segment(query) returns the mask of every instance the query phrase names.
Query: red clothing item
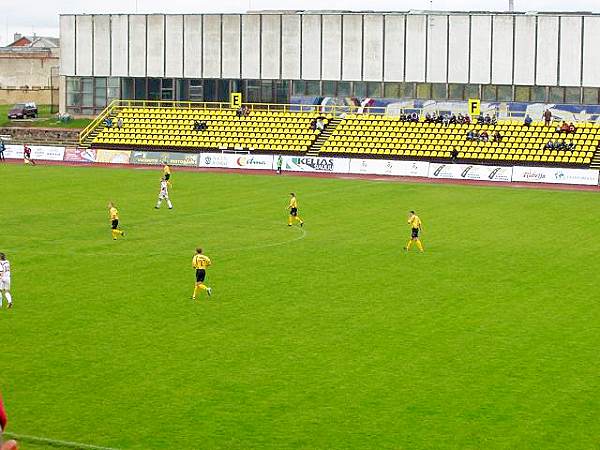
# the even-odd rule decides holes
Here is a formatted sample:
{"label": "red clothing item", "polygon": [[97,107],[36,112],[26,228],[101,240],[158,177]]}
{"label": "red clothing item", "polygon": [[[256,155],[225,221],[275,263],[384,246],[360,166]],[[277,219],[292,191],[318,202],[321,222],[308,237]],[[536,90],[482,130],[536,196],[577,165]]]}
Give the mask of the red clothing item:
{"label": "red clothing item", "polygon": [[7,422],[7,416],[3,405],[1,395],[0,397],[0,430],[4,430],[6,426]]}

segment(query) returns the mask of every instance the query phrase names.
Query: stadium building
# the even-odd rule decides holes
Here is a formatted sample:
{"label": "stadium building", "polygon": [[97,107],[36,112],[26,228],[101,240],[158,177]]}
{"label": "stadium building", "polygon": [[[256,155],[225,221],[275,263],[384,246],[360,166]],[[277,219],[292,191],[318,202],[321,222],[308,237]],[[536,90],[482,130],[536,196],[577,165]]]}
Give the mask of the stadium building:
{"label": "stadium building", "polygon": [[600,15],[588,13],[457,13],[416,11],[383,13],[363,12],[264,11],[242,14],[168,15],[61,15],[60,22],[62,92],[60,102],[61,111],[76,114],[92,115],[101,112],[112,99],[227,101],[231,92],[242,92],[244,101],[268,103],[312,103],[327,98],[343,101],[348,98],[449,102],[476,98],[491,102],[544,103],[574,105],[597,105],[599,101],[600,71]]}

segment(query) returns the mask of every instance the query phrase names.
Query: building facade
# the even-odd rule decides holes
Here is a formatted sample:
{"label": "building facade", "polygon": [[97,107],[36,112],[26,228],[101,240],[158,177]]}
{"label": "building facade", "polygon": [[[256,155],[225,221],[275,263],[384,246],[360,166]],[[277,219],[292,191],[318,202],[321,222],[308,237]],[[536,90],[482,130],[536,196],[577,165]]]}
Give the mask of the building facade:
{"label": "building facade", "polygon": [[210,101],[226,101],[230,92],[243,92],[245,102],[288,102],[292,96],[362,97],[412,99],[459,100],[475,97],[488,101],[503,101],[596,104],[600,101],[600,15],[583,13],[452,13],[411,11],[403,13],[261,12],[242,14],[171,15],[64,15],[60,17],[61,59],[60,72],[66,79],[63,108],[74,113],[95,114],[114,98]]}

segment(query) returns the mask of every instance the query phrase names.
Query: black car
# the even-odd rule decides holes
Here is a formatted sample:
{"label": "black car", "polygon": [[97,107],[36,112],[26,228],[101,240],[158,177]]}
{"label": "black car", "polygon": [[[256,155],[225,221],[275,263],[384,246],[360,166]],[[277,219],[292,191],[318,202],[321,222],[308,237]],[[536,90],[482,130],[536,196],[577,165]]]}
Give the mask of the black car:
{"label": "black car", "polygon": [[28,103],[20,103],[15,105],[8,113],[8,119],[18,119],[33,118],[37,117],[38,111],[37,107],[35,103],[30,102]]}

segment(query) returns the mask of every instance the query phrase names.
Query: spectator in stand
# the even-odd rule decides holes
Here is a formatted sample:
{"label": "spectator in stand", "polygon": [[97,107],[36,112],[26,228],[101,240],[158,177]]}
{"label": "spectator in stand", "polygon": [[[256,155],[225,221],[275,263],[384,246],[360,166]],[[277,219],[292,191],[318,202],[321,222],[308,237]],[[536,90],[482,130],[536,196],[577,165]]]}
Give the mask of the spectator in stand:
{"label": "spectator in stand", "polygon": [[489,140],[489,133],[488,135],[487,131],[483,131],[480,135],[480,140],[484,142],[488,142]]}
{"label": "spectator in stand", "polygon": [[104,123],[105,127],[110,128],[112,128],[113,124],[112,118],[108,117],[104,119]]}
{"label": "spectator in stand", "polygon": [[417,113],[416,112],[411,115],[411,122],[418,123],[419,121],[419,117]]}
{"label": "spectator in stand", "polygon": [[427,113],[426,113],[424,121],[424,123],[432,123],[432,118],[431,114]]}
{"label": "spectator in stand", "polygon": [[575,134],[576,130],[576,129],[575,125],[571,122],[569,125],[569,133]]}
{"label": "spectator in stand", "polygon": [[314,131],[317,129],[317,121],[316,119],[312,119],[310,123],[310,128],[313,132]]}
{"label": "spectator in stand", "polygon": [[564,133],[568,133],[569,131],[569,125],[565,122],[567,121],[563,121],[560,127],[558,128],[557,129],[558,132]]}
{"label": "spectator in stand", "polygon": [[240,106],[236,111],[236,117],[241,118],[243,116],[244,112],[243,107]]}
{"label": "spectator in stand", "polygon": [[208,129],[206,122],[202,121],[195,121],[194,126],[194,131],[200,132],[205,130]]}
{"label": "spectator in stand", "polygon": [[532,122],[532,118],[528,115],[530,114],[526,114],[526,116],[524,120],[524,126],[528,127],[531,126]]}
{"label": "spectator in stand", "polygon": [[0,161],[5,161],[5,157],[4,154],[5,150],[5,146],[4,142],[1,137],[0,140]]}
{"label": "spectator in stand", "polygon": [[484,124],[485,120],[485,118],[483,114],[484,113],[480,113],[477,118],[477,124]]}
{"label": "spectator in stand", "polygon": [[464,118],[464,123],[467,124],[471,124],[472,122],[472,120],[470,116],[469,115],[465,115]]}
{"label": "spectator in stand", "polygon": [[499,131],[496,130],[493,134],[493,141],[496,142],[501,142],[502,138],[502,136]]}
{"label": "spectator in stand", "polygon": [[452,114],[450,117],[450,124],[456,124],[458,123],[456,115]]}
{"label": "spectator in stand", "polygon": [[456,163],[458,159],[458,155],[459,153],[457,149],[456,148],[452,148],[451,153],[452,162],[455,163]]}
{"label": "spectator in stand", "polygon": [[242,108],[244,117],[248,117],[250,114],[250,108],[248,106],[244,105]]}
{"label": "spectator in stand", "polygon": [[543,115],[544,123],[547,127],[551,125],[552,119],[552,115],[551,111],[547,108],[544,112]]}
{"label": "spectator in stand", "polygon": [[117,128],[120,129],[123,127],[123,120],[120,116],[117,121]]}
{"label": "spectator in stand", "polygon": [[553,141],[549,141],[545,146],[544,149],[551,150],[555,149],[554,148],[554,143]]}
{"label": "spectator in stand", "polygon": [[489,114],[486,114],[484,121],[485,124],[488,125],[492,124],[492,119]]}

